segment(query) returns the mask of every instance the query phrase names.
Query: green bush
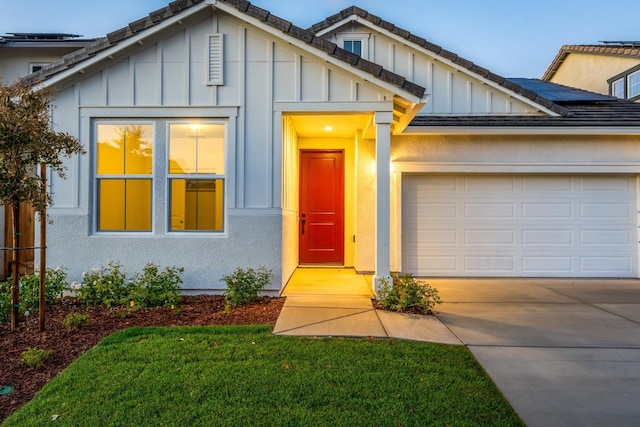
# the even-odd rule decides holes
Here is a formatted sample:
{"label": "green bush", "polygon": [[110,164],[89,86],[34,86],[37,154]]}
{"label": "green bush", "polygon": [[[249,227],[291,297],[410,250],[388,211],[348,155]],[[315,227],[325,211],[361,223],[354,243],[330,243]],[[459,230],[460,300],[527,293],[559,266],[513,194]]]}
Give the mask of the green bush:
{"label": "green bush", "polygon": [[79,297],[87,306],[97,306],[102,305],[108,307],[122,304],[128,301],[128,297],[131,290],[131,283],[126,280],[126,272],[122,270],[122,266],[118,263],[110,262],[107,267],[94,268],[89,272],[84,272],[81,287],[76,291]]}
{"label": "green bush", "polygon": [[273,272],[262,265],[257,269],[250,268],[246,269],[238,268],[230,275],[223,276],[222,279],[226,284],[226,290],[224,294],[227,308],[242,305],[259,299],[259,292],[269,285],[273,276]]}
{"label": "green bush", "polygon": [[69,330],[71,329],[78,328],[85,325],[89,325],[89,315],[76,312],[72,312],[67,314],[63,320],[63,324],[65,328]]}
{"label": "green bush", "polygon": [[381,305],[386,309],[400,312],[404,312],[412,308],[417,307],[421,308],[425,313],[432,309],[435,305],[441,303],[441,300],[436,289],[424,282],[414,278],[410,273],[405,274],[401,274],[393,278],[391,282],[386,279],[382,279],[380,288],[378,291],[378,299]]}
{"label": "green bush", "polygon": [[[20,295],[20,302],[19,311],[22,316],[26,313],[36,313],[39,309],[39,299],[40,273],[36,270],[34,273],[20,277],[19,281]],[[47,269],[45,273],[45,300],[46,304],[54,304],[59,297],[60,298],[65,290],[69,289],[66,272],[63,268],[59,267],[55,269]],[[11,275],[6,281],[0,283],[0,323],[6,322],[10,316],[12,296],[13,277]]]}
{"label": "green bush", "polygon": [[180,298],[180,284],[183,282],[180,276],[184,269],[173,267],[165,267],[164,271],[160,271],[159,267],[152,263],[148,263],[144,268],[142,273],[135,276],[133,280],[131,290],[128,299],[134,304],[143,307],[153,307],[178,304]]}
{"label": "green bush", "polygon": [[21,358],[20,363],[27,366],[31,368],[39,369],[43,367],[45,360],[52,354],[52,350],[46,350],[35,347],[28,347],[25,351],[21,353]]}

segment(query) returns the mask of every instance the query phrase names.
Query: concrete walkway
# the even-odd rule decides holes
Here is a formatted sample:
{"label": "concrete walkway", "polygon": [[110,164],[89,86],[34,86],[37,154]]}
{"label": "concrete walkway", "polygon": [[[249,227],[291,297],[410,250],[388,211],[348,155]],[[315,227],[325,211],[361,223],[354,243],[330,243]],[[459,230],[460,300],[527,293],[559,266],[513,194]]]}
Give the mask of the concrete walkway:
{"label": "concrete walkway", "polygon": [[315,269],[299,269],[283,294],[287,299],[274,330],[275,335],[310,335],[391,337],[465,345],[469,348],[528,426],[640,426],[640,280],[484,279],[429,279],[429,283],[437,289],[444,303],[437,307],[437,317],[410,316],[373,310],[370,287],[364,278],[347,269],[327,271],[314,279]]}
{"label": "concrete walkway", "polygon": [[273,332],[276,335],[320,336],[363,337],[389,337],[454,344],[461,344],[460,340],[434,316],[414,316],[380,311],[373,309],[371,287],[365,276],[356,274],[352,269],[338,269],[298,268],[289,282],[282,295],[287,297]]}

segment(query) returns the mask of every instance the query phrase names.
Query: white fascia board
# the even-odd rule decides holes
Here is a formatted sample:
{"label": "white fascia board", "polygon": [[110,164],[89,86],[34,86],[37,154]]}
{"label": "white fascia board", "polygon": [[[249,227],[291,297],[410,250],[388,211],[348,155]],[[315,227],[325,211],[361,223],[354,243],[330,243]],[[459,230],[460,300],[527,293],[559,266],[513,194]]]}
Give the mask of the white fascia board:
{"label": "white fascia board", "polygon": [[495,89],[503,93],[551,116],[557,117],[561,115],[527,98],[512,91],[480,75],[473,73],[449,60],[425,49],[425,48],[370,22],[357,16],[352,16],[345,19],[322,31],[317,33],[318,36],[323,35],[338,28],[346,23],[354,21],[366,26],[372,30],[383,34],[401,44],[414,47],[435,61],[440,62],[457,70],[457,71],[470,76]]}
{"label": "white fascia board", "polygon": [[446,135],[450,134],[455,135],[640,135],[640,127],[630,127],[626,128],[618,127],[579,127],[575,126],[553,127],[530,127],[508,126],[490,126],[485,127],[475,126],[408,126],[402,133],[402,135]]}
{"label": "white fascia board", "polygon": [[191,8],[188,12],[174,16],[156,25],[149,30],[144,30],[138,34],[116,43],[115,45],[96,54],[90,58],[80,62],[44,81],[39,87],[44,88],[50,88],[60,86],[66,80],[79,73],[83,74],[85,70],[95,64],[105,60],[111,59],[116,52],[126,49],[136,44],[143,45],[145,39],[154,33],[158,32],[175,25],[182,25],[181,21],[190,16],[208,8],[213,8],[216,0],[206,0],[204,2]]}
{"label": "white fascia board", "polygon": [[316,33],[315,32],[316,36],[321,37],[336,30],[345,25],[351,22],[357,22],[366,25],[364,21],[369,22],[365,20],[356,15],[352,15]]}
{"label": "white fascia board", "polygon": [[358,69],[339,59],[334,57],[323,51],[292,36],[288,36],[279,29],[275,28],[232,7],[222,3],[218,3],[215,7],[236,18],[244,22],[251,24],[272,36],[280,40],[326,62],[355,76],[364,81],[403,98],[412,103],[421,103],[422,99],[396,86],[387,83],[371,74]]}

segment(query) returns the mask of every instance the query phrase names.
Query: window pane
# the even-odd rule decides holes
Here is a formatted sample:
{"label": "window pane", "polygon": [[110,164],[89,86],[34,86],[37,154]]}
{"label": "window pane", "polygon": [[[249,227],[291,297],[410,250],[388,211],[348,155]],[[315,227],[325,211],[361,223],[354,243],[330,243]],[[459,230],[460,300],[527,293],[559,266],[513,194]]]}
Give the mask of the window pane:
{"label": "window pane", "polygon": [[345,40],[343,45],[344,49],[348,51],[356,54],[360,56],[362,55],[362,41],[360,40]]}
{"label": "window pane", "polygon": [[612,83],[612,95],[618,98],[625,98],[624,81],[624,79],[620,79],[615,81]]}
{"label": "window pane", "polygon": [[628,93],[629,91],[628,97],[631,98],[635,97],[640,95],[640,72],[636,72],[634,73],[629,75],[628,78]]}
{"label": "window pane", "polygon": [[191,231],[222,231],[224,216],[224,180],[220,179],[207,180],[187,179],[171,179],[171,231],[178,231],[182,230]]}
{"label": "window pane", "polygon": [[97,174],[152,174],[152,125],[98,124],[97,129]]}
{"label": "window pane", "polygon": [[103,231],[151,231],[151,179],[100,179],[98,183],[98,230]]}
{"label": "window pane", "polygon": [[224,150],[225,126],[221,124],[171,124],[170,129],[169,154],[169,174],[213,174],[220,175],[224,174]]}

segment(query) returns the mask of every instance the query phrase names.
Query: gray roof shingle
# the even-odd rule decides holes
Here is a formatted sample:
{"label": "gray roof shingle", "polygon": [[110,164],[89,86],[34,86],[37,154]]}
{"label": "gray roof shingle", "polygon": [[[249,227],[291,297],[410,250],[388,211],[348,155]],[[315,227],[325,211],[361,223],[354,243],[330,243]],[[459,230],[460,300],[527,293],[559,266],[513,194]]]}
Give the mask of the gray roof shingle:
{"label": "gray roof shingle", "polygon": [[494,73],[437,45],[429,42],[423,38],[415,35],[406,30],[396,26],[389,22],[385,21],[363,9],[356,6],[351,6],[311,26],[310,30],[317,34],[317,33],[353,16],[366,20],[379,27],[401,37],[410,42],[415,44],[432,53],[449,60],[456,65],[497,84],[522,96],[529,99],[546,108],[559,114],[564,114],[567,112],[561,107],[549,100],[534,94],[515,83],[509,82],[505,78]]}

